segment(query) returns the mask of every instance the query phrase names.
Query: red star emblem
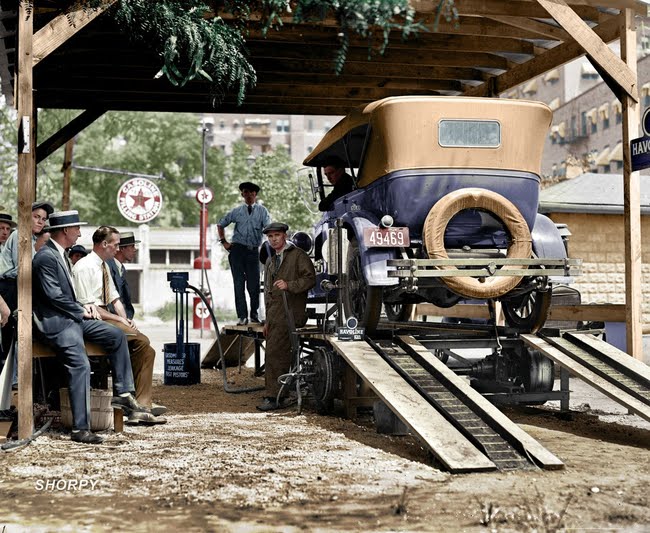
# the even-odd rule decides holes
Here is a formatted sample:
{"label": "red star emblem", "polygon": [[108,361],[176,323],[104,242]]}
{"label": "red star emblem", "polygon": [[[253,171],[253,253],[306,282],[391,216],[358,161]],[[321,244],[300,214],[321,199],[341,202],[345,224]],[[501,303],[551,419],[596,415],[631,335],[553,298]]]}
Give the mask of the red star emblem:
{"label": "red star emblem", "polygon": [[129,195],[130,198],[133,199],[133,203],[132,208],[143,207],[141,208],[146,209],[145,205],[147,201],[151,199],[151,197],[144,194],[144,190],[140,189],[138,193],[134,195]]}

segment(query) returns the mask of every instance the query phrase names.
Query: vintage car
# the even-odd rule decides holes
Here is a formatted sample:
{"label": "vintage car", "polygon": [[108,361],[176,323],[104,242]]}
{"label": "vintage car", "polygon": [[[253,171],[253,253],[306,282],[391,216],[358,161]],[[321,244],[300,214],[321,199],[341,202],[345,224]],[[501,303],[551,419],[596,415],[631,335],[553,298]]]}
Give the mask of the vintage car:
{"label": "vintage car", "polygon": [[[341,288],[346,316],[353,315],[371,332],[377,325],[383,305],[390,320],[402,319],[409,315],[413,304],[427,301],[445,309],[467,300],[500,301],[507,324],[523,331],[535,331],[543,325],[550,305],[553,282],[565,281],[578,272],[579,260],[568,259],[563,237],[553,221],[537,212],[542,151],[552,116],[551,108],[540,102],[492,98],[416,96],[387,98],[358,108],[335,125],[303,162],[317,170],[311,175],[314,200],[325,198],[323,167],[334,156],[344,160],[355,184],[352,191],[337,199],[315,227],[314,252],[320,282],[312,295],[318,299],[334,286]],[[341,230],[345,247],[339,270],[336,249],[337,223]]]}

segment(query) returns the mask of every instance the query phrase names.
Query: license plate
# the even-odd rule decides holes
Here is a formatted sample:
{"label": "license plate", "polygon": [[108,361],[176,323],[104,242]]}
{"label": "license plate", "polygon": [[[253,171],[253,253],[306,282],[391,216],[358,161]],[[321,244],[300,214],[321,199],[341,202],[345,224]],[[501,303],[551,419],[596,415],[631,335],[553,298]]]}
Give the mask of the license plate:
{"label": "license plate", "polygon": [[406,247],[410,245],[409,227],[392,227],[390,228],[364,228],[363,237],[364,244],[368,247]]}

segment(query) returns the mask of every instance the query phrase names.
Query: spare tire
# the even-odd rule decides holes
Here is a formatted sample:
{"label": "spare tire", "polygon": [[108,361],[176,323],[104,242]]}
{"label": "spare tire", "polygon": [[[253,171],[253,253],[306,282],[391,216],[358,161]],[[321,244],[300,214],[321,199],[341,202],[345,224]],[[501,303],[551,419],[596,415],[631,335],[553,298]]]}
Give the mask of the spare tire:
{"label": "spare tire", "polygon": [[[475,188],[464,188],[447,194],[432,207],[425,221],[423,232],[426,249],[430,259],[449,259],[444,244],[445,231],[450,220],[459,212],[468,209],[478,209],[492,213],[503,223],[510,235],[511,239],[506,258],[529,259],[532,254],[532,239],[527,223],[514,204],[499,194],[485,189]],[[480,279],[471,277],[449,276],[441,279],[453,291],[465,297],[484,299],[497,298],[506,294],[520,283],[522,276],[493,276]],[[527,268],[522,265],[505,265],[501,269],[508,270]],[[438,269],[455,269],[455,266],[439,266]]]}

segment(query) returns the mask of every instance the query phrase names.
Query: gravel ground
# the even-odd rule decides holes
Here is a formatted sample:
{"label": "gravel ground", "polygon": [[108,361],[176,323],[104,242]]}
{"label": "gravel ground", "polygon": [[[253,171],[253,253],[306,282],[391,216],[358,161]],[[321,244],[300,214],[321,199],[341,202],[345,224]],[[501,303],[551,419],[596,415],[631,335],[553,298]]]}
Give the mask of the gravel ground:
{"label": "gravel ground", "polygon": [[[650,527],[649,467],[650,424],[626,412],[589,387],[572,379],[572,420],[555,417],[553,404],[543,409],[506,409],[506,414],[567,464],[564,470],[451,475],[440,470],[415,438],[378,435],[368,414],[355,422],[335,416],[320,416],[306,409],[301,415],[292,409],[270,414],[254,410],[263,393],[225,394],[221,374],[213,370],[202,371],[202,384],[184,387],[162,385],[162,343],[174,342],[174,325],[143,322],[140,328],[149,335],[157,351],[155,399],[170,407],[167,425],[148,428],[128,427],[122,435],[108,432],[106,444],[94,447],[75,445],[65,433],[49,432],[21,450],[0,455],[0,531],[174,531],[321,531],[546,531],[595,528],[622,531],[648,531]],[[230,387],[250,387],[264,383],[248,369],[228,371]],[[212,343],[212,334],[192,332],[192,340],[201,343],[203,354]]]}

